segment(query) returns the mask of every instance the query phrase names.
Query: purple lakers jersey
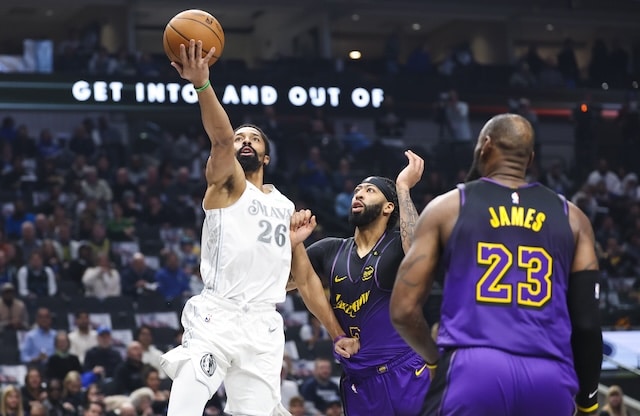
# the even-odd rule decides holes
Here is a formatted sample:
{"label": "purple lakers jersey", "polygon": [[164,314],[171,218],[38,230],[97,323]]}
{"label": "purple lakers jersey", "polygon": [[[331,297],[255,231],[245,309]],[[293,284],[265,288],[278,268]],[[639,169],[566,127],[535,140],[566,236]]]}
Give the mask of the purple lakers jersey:
{"label": "purple lakers jersey", "polygon": [[354,239],[326,238],[308,247],[309,258],[316,272],[330,285],[330,303],[341,326],[348,335],[360,337],[360,349],[358,353],[342,363],[346,372],[350,369],[356,370],[386,363],[394,358],[411,350],[392,325],[389,312],[390,297],[398,267],[404,255],[399,231],[390,231],[381,237],[374,248],[364,258],[358,255]]}
{"label": "purple lakers jersey", "polygon": [[572,351],[570,346],[571,326],[567,305],[567,290],[575,243],[568,219],[568,206],[566,200],[541,184],[532,184],[513,189],[484,178],[459,187],[461,203],[460,213],[444,251],[445,276],[438,344],[444,348],[471,347],[491,347],[515,354],[556,359],[573,365]]}

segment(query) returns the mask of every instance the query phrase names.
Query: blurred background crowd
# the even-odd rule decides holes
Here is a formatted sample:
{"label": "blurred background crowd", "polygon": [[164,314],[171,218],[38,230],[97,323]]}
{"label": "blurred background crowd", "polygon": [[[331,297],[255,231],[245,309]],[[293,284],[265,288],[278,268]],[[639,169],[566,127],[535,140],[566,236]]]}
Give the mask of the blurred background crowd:
{"label": "blurred background crowd", "polygon": [[[76,112],[73,117],[40,118],[39,113],[0,107],[0,385],[0,416],[47,415],[164,415],[171,383],[159,367],[159,356],[181,340],[180,313],[185,300],[202,289],[199,269],[201,202],[205,187],[203,169],[209,153],[209,141],[201,127],[196,106],[187,115],[143,114],[131,119],[117,111]],[[411,192],[419,212],[430,200],[464,180],[481,124],[495,112],[510,111],[524,115],[537,131],[536,159],[528,178],[545,184],[577,204],[593,222],[604,283],[601,310],[605,328],[623,331],[640,327],[640,166],[640,116],[637,91],[640,78],[640,51],[636,38],[598,35],[587,42],[555,32],[556,42],[518,44],[509,64],[486,64],[478,61],[478,43],[452,40],[446,50],[423,36],[417,41],[392,28],[385,36],[380,52],[371,59],[346,58],[318,52],[318,34],[295,41],[290,54],[249,62],[236,57],[221,60],[212,70],[212,79],[250,79],[257,83],[292,77],[309,80],[365,81],[385,86],[383,105],[352,115],[307,106],[290,111],[278,106],[229,109],[233,125],[249,121],[261,127],[272,141],[272,159],[266,179],[295,201],[297,208],[311,208],[320,223],[307,243],[326,236],[347,236],[352,232],[347,221],[354,186],[371,173],[395,178],[405,162],[402,151],[409,147],[426,160],[425,177]],[[295,416],[340,415],[342,411],[336,381],[340,372],[331,355],[332,341],[317,320],[308,314],[298,295],[292,291],[279,309],[285,319],[287,345],[282,370],[283,403]],[[54,76],[134,78],[173,81],[178,77],[161,52],[109,47],[101,20],[87,20],[48,42],[51,66],[43,71]],[[438,287],[424,309],[430,323],[439,320]],[[225,398],[223,388],[207,405],[207,415],[221,415]],[[621,389],[615,386],[606,397],[617,410]],[[17,54],[15,42],[6,41],[0,53]]]}

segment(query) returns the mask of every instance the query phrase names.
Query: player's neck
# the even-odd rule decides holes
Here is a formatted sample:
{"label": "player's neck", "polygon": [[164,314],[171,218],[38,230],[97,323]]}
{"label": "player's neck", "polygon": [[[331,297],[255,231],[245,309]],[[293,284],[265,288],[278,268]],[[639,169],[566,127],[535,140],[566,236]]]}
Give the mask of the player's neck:
{"label": "player's neck", "polygon": [[523,172],[511,169],[498,169],[485,176],[507,187],[516,188],[523,185],[527,183],[525,176]]}
{"label": "player's neck", "polygon": [[354,237],[355,242],[357,246],[358,255],[363,255],[369,252],[376,244],[385,232],[386,224],[376,221],[366,226],[356,227]]}
{"label": "player's neck", "polygon": [[245,176],[247,181],[251,183],[263,192],[268,193],[263,188],[264,183],[264,179],[262,170],[256,170],[258,171],[251,172],[249,173],[245,172]]}

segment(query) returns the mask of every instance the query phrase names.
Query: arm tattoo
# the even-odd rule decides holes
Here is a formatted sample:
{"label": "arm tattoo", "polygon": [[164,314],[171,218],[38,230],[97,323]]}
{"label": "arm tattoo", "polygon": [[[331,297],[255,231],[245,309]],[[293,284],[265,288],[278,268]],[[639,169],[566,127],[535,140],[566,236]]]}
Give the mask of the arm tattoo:
{"label": "arm tattoo", "polygon": [[419,216],[415,206],[411,199],[410,192],[409,190],[401,190],[398,194],[398,198],[400,214],[400,228],[401,238],[403,245],[408,247],[413,241],[415,228]]}

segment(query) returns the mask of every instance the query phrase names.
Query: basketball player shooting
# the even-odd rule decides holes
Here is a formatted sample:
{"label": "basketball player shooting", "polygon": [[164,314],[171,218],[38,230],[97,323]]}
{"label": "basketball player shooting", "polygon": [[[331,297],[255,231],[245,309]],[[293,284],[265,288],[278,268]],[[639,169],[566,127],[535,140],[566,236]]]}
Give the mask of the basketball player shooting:
{"label": "basketball player shooting", "polygon": [[[201,274],[204,284],[202,293],[191,298],[186,304],[182,314],[183,344],[163,355],[162,366],[173,382],[168,408],[168,416],[202,414],[206,403],[224,381],[227,397],[225,412],[232,415],[290,415],[280,403],[280,373],[284,351],[283,317],[276,311],[275,304],[285,300],[286,286],[290,273],[292,249],[308,237],[315,225],[315,219],[308,210],[294,212],[294,204],[273,186],[263,184],[264,167],[269,163],[269,142],[263,132],[255,126],[242,126],[234,131],[227,115],[210,86],[208,62],[216,51],[213,47],[206,56],[202,56],[202,43],[191,40],[188,46],[180,45],[181,64],[171,62],[179,75],[193,84],[198,94],[203,125],[211,143],[211,153],[205,168],[207,186],[203,201],[205,216],[202,232]],[[346,337],[335,317],[319,282],[305,282],[309,290],[301,294],[307,306],[337,341],[335,347],[337,353],[347,358],[359,349],[358,339]]]}
{"label": "basketball player shooting", "polygon": [[597,395],[602,356],[602,339],[599,308],[599,274],[592,227],[588,219],[575,205],[538,183],[526,183],[525,174],[533,159],[534,140],[532,127],[524,117],[504,113],[489,120],[482,129],[475,150],[469,182],[433,200],[420,215],[413,244],[400,266],[391,299],[391,318],[399,333],[427,361],[437,360],[427,341],[429,330],[422,314],[422,305],[431,289],[437,263],[441,260],[446,272],[444,284],[438,344],[443,353],[420,414],[430,416],[534,416],[543,415],[568,416],[595,412],[598,406]]}

